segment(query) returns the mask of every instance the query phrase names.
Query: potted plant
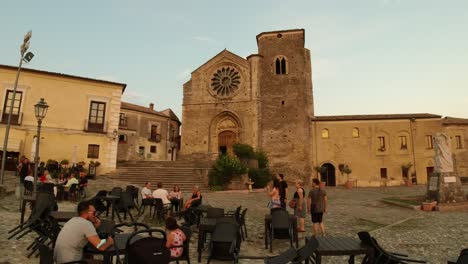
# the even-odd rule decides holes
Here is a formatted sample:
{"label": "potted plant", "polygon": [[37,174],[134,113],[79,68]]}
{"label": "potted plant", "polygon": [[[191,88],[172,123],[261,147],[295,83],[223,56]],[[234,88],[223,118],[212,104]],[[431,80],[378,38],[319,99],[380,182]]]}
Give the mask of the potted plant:
{"label": "potted plant", "polygon": [[431,200],[426,200],[426,201],[422,203],[421,208],[424,211],[434,211],[436,207],[437,203],[437,201]]}
{"label": "potted plant", "polygon": [[346,174],[347,176],[347,180],[345,184],[345,186],[347,189],[351,189],[353,185],[353,182],[349,180],[349,174],[353,173],[352,172],[352,171],[349,166],[350,165],[344,164],[339,164],[339,166],[338,167],[341,173],[342,174]]}

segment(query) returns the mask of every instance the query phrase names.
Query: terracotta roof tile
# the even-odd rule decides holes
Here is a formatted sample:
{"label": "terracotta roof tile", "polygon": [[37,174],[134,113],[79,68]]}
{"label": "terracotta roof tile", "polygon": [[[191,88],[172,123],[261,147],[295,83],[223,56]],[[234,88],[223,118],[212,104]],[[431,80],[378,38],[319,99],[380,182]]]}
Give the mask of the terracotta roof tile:
{"label": "terracotta roof tile", "polygon": [[139,112],[149,114],[160,116],[173,119],[179,122],[180,122],[177,116],[171,111],[170,111],[172,114],[165,113],[170,109],[163,110],[166,112],[162,112],[150,109],[150,108],[122,101],[121,104],[121,109],[130,110]]}

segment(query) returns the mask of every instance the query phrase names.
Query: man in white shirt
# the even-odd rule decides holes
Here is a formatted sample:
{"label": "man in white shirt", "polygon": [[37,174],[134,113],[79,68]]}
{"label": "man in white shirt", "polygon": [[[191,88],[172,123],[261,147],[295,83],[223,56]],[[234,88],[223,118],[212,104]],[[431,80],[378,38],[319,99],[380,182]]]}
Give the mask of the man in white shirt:
{"label": "man in white shirt", "polygon": [[146,186],[142,188],[141,193],[142,199],[146,199],[153,198],[151,188],[151,184],[150,182],[146,182],[145,185]]}
{"label": "man in white shirt", "polygon": [[169,196],[168,191],[162,188],[162,182],[158,182],[157,185],[157,189],[152,193],[153,198],[161,199],[165,208],[169,209],[173,206],[172,205],[168,197]]}
{"label": "man in white shirt", "polygon": [[29,181],[34,182],[34,177],[30,175],[26,176],[24,179],[25,181]]}

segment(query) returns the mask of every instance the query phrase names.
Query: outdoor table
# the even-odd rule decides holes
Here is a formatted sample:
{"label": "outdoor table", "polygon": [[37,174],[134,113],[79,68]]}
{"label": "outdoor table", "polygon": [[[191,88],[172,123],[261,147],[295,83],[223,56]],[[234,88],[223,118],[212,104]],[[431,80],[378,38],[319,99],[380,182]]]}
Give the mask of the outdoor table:
{"label": "outdoor table", "polygon": [[[321,256],[338,256],[349,255],[350,257],[348,261],[349,264],[354,264],[354,256],[356,255],[365,254],[369,256],[373,254],[372,248],[366,247],[360,240],[353,237],[330,236],[329,235],[316,237],[319,243],[318,249],[314,252],[316,252],[316,263],[319,264],[321,263]],[[306,237],[306,244],[308,240]]]}
{"label": "outdoor table", "polygon": [[117,215],[119,222],[123,222],[122,221],[120,217],[120,214],[118,213],[117,202],[118,201],[120,200],[120,196],[111,195],[107,195],[105,196],[101,196],[102,199],[111,203],[112,209],[112,214],[111,219],[114,220],[115,216],[115,212],[117,212]]}
{"label": "outdoor table", "polygon": [[95,255],[103,255],[104,257],[104,264],[112,264],[112,257],[120,255],[125,254],[127,241],[130,237],[132,233],[125,233],[121,234],[117,234],[113,237],[114,243],[114,245],[110,246],[110,247],[103,251],[101,251],[97,249],[92,245],[88,243],[85,248],[84,252],[87,253]]}
{"label": "outdoor table", "polygon": [[[264,229],[264,233],[265,249],[269,248],[268,247],[268,238],[270,233],[269,230],[270,225],[272,220],[271,218],[271,214],[265,214],[264,223],[265,227]],[[293,225],[293,239],[296,243],[296,247],[298,247],[298,240],[297,223],[297,219],[295,215],[289,214],[289,220]]]}
{"label": "outdoor table", "polygon": [[78,216],[77,212],[73,212],[57,211],[51,211],[49,215],[57,222],[66,222],[72,218],[76,216]]}
{"label": "outdoor table", "polygon": [[194,214],[195,213],[197,217],[196,222],[197,220],[197,227],[198,227],[200,223],[200,219],[202,218],[203,214],[206,214],[209,208],[213,208],[212,207],[211,205],[203,205],[204,204],[194,207],[188,209],[193,210]]}
{"label": "outdoor table", "polygon": [[220,221],[232,221],[232,222],[237,224],[236,220],[234,218],[230,217],[224,217],[220,218],[204,218],[200,220],[199,226],[198,241],[197,246],[198,258],[198,262],[201,262],[202,252],[206,238],[206,234],[208,233],[212,233],[214,231],[216,224],[218,221],[218,219],[223,219]]}

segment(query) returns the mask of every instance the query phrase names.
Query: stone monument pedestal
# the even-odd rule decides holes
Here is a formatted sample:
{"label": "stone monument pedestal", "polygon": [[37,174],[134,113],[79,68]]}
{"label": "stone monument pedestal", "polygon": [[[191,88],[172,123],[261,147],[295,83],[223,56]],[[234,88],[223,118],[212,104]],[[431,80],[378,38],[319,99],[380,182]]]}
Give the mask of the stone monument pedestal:
{"label": "stone monument pedestal", "polygon": [[443,204],[461,202],[466,200],[464,193],[462,189],[460,177],[454,172],[437,172],[428,178],[428,182],[427,199],[432,200],[438,201],[438,203]]}

